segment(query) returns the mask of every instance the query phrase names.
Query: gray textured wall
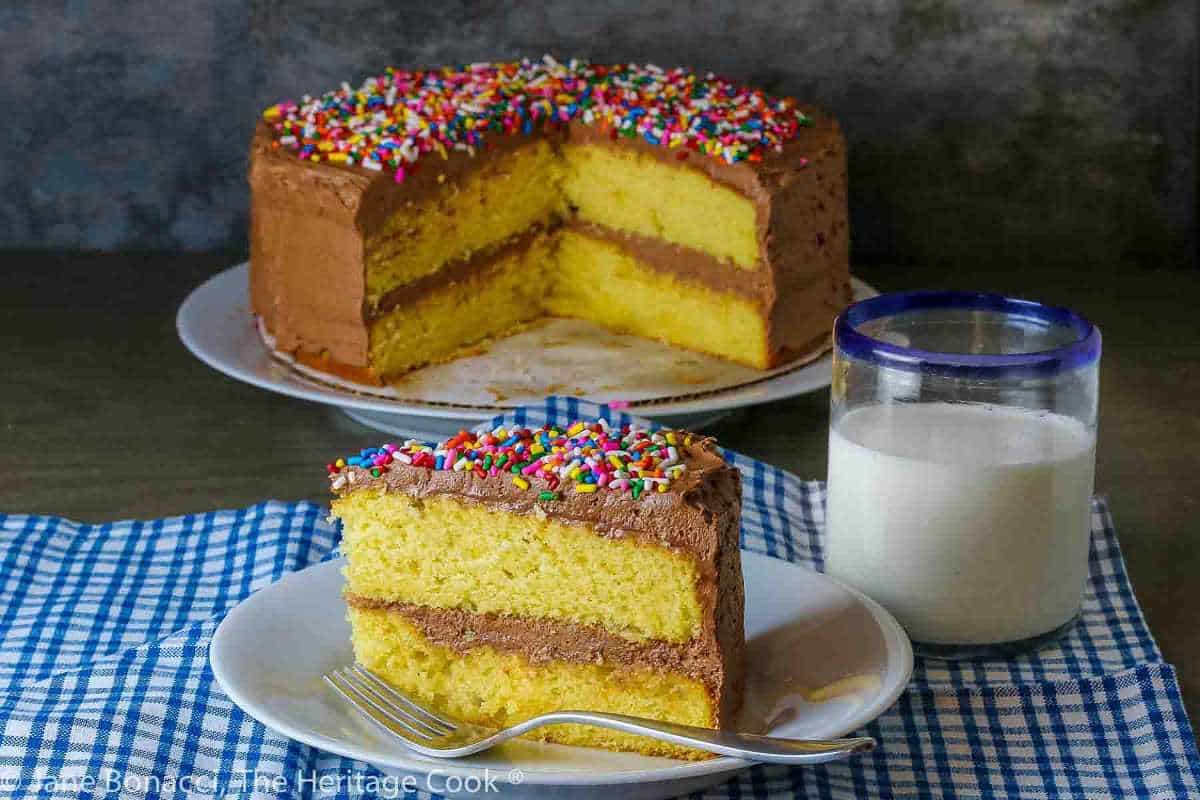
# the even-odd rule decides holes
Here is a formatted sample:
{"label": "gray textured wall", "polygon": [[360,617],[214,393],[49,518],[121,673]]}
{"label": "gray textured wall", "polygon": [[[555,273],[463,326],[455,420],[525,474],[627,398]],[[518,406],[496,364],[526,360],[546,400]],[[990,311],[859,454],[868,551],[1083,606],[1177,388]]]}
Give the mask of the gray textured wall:
{"label": "gray textured wall", "polygon": [[8,132],[0,142],[0,247],[244,249],[246,232],[245,145],[259,109],[274,100],[328,88],[388,64],[421,65],[553,54],[708,68],[825,105],[841,118],[850,138],[854,250],[857,261],[957,263],[966,258],[1036,268],[1118,261],[1144,265],[1194,263],[1197,125],[1197,9],[1194,0],[1129,1],[1105,0],[939,2],[935,0],[818,0],[727,3],[615,2],[464,2],[197,0],[10,2],[0,8],[0,93]]}

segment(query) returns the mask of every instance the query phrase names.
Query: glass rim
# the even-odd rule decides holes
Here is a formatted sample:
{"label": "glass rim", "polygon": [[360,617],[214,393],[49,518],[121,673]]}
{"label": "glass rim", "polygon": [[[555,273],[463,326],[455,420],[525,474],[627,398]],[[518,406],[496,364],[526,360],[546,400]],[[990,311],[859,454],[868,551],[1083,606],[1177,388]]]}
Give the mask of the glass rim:
{"label": "glass rim", "polygon": [[[834,342],[837,349],[855,358],[902,370],[932,372],[965,377],[1051,375],[1089,365],[1098,360],[1101,348],[1100,329],[1079,314],[1066,308],[994,293],[954,291],[907,291],[881,294],[852,304],[836,317],[834,328]],[[902,346],[873,337],[858,330],[859,326],[874,320],[910,311],[924,309],[952,309],[989,311],[1007,314],[1048,327],[1068,328],[1076,334],[1071,341],[1049,349],[1024,353],[957,353],[926,350]]]}

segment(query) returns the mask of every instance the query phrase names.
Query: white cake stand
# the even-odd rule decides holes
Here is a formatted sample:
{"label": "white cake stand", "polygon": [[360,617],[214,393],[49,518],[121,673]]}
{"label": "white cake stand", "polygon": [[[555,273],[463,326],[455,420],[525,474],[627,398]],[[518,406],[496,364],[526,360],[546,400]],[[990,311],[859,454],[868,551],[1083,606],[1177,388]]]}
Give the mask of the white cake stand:
{"label": "white cake stand", "polygon": [[[235,379],[288,396],[335,406],[359,423],[393,435],[437,440],[521,405],[536,403],[548,395],[577,396],[599,402],[625,402],[631,412],[674,426],[701,429],[736,410],[823,389],[830,384],[831,364],[828,354],[813,353],[765,373],[675,347],[612,332],[579,320],[548,320],[496,341],[461,359],[415,371],[396,384],[380,388],[351,383],[308,368],[274,352],[248,308],[248,264],[242,263],[214,276],[191,292],[179,309],[176,325],[184,345],[205,364]],[[874,289],[854,278],[855,299],[876,295]]]}

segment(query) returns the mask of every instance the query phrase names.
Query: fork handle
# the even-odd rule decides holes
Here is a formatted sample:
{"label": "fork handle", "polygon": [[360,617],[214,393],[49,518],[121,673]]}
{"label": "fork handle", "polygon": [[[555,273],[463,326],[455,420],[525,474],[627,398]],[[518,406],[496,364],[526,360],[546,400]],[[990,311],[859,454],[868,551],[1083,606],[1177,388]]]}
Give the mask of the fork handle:
{"label": "fork handle", "polygon": [[824,740],[801,740],[709,729],[611,713],[578,711],[557,711],[538,716],[509,729],[515,735],[550,724],[571,723],[591,725],[649,737],[710,752],[756,762],[790,764],[814,764],[832,761],[872,750],[877,743],[871,737],[859,737]]}

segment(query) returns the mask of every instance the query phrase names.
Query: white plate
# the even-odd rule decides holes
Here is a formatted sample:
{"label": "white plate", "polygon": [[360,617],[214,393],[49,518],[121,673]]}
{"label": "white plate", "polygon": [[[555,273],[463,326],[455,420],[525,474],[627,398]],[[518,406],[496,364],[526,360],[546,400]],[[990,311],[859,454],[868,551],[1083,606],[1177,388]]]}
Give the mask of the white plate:
{"label": "white plate", "polygon": [[[233,378],[286,395],[337,406],[361,423],[394,434],[415,435],[426,440],[437,440],[522,404],[535,403],[552,394],[581,396],[595,401],[626,400],[634,413],[676,426],[699,428],[735,409],[818,390],[830,384],[831,371],[829,355],[795,362],[765,373],[645,339],[614,334],[588,323],[572,320],[552,320],[499,340],[473,356],[415,371],[394,387],[373,390],[307,369],[275,353],[264,344],[248,307],[248,265],[243,263],[216,275],[195,289],[179,308],[176,325],[184,345],[204,363]],[[854,278],[856,300],[876,294],[872,288]]]}
{"label": "white plate", "polygon": [[[727,757],[691,762],[520,740],[470,758],[440,761],[410,753],[324,687],[320,675],[353,660],[342,592],[342,560],[312,566],[254,594],[232,610],[217,629],[210,650],[211,665],[219,685],[241,709],[278,733],[329,752],[372,763],[388,774],[412,776],[413,787],[445,793],[447,777],[491,779],[506,796],[612,797],[645,798],[672,797],[721,782],[747,766],[746,762]],[[781,560],[743,552],[746,593],[747,681],[743,727],[790,737],[837,737],[855,731],[887,710],[904,690],[912,670],[911,645],[899,624],[878,604],[831,578]]]}

